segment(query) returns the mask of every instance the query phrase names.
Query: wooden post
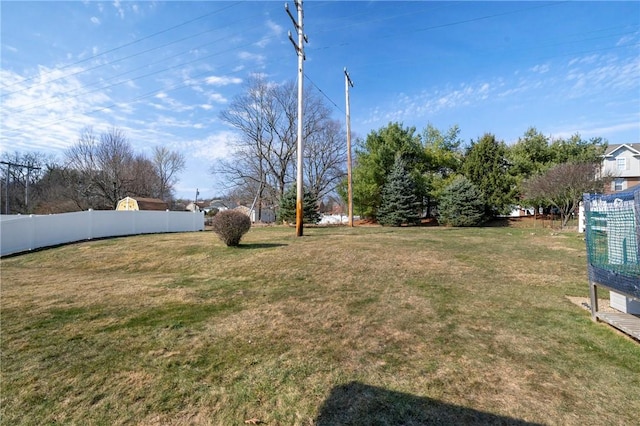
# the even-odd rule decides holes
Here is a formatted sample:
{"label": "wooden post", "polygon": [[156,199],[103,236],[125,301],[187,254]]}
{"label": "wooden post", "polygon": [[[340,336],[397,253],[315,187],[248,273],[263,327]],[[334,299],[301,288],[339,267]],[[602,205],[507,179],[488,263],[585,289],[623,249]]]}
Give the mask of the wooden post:
{"label": "wooden post", "polygon": [[597,287],[596,283],[590,280],[589,282],[590,290],[590,300],[591,314],[592,320],[597,321],[598,303],[598,294]]}

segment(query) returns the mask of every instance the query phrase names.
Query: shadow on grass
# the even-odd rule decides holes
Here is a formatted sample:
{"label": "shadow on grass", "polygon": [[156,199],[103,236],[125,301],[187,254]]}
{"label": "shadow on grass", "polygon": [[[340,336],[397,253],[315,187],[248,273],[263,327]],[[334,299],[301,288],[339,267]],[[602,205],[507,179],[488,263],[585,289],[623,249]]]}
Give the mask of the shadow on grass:
{"label": "shadow on grass", "polygon": [[260,249],[271,248],[287,246],[289,244],[277,243],[252,243],[244,244],[246,243],[242,243],[236,247],[239,249],[245,249],[249,250],[256,249]]}
{"label": "shadow on grass", "polygon": [[537,424],[512,418],[479,411],[465,407],[449,404],[432,399],[399,392],[392,391],[356,382],[352,382],[347,384],[335,387],[321,408],[315,422],[316,426],[358,425],[492,425],[532,426]]}

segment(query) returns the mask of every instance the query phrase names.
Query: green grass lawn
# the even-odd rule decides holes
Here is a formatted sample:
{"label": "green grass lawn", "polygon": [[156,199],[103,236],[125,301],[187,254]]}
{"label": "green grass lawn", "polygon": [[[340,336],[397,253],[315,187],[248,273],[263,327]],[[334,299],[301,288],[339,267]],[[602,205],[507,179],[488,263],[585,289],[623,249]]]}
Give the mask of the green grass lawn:
{"label": "green grass lawn", "polygon": [[266,425],[348,425],[495,424],[627,425],[637,423],[640,410],[640,344],[590,319],[590,313],[569,301],[566,296],[588,296],[583,236],[540,229],[506,228],[453,229],[443,228],[308,228],[300,239],[291,227],[252,228],[239,248],[227,248],[210,232],[150,235],[87,242],[1,259],[1,424],[72,424],[241,425],[251,419]]}

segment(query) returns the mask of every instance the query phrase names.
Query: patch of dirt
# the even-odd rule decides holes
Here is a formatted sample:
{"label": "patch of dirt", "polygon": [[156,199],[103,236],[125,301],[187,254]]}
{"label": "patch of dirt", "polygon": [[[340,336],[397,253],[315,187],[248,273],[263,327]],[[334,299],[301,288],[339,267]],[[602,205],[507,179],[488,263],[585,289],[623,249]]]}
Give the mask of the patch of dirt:
{"label": "patch of dirt", "polygon": [[[569,301],[582,308],[589,311],[591,310],[590,303],[591,303],[590,298],[586,297],[579,297],[565,296]],[[604,299],[598,298],[598,311],[601,312],[619,312],[613,308],[611,308],[609,299]]]}

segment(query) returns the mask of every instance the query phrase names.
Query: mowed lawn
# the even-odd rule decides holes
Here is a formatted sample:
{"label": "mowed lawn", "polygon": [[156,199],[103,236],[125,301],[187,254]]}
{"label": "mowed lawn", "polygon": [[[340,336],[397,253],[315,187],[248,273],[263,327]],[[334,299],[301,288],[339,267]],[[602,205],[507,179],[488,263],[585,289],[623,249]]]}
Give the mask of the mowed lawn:
{"label": "mowed lawn", "polygon": [[553,424],[564,425],[636,425],[640,417],[640,344],[591,319],[589,312],[570,302],[566,296],[588,296],[584,236],[574,233],[555,233],[547,229],[499,228],[460,229],[434,228],[308,228],[300,239],[291,227],[252,228],[239,248],[227,248],[210,232],[137,236],[79,243],[1,259],[1,423],[8,425],[26,424],[289,425]]}

